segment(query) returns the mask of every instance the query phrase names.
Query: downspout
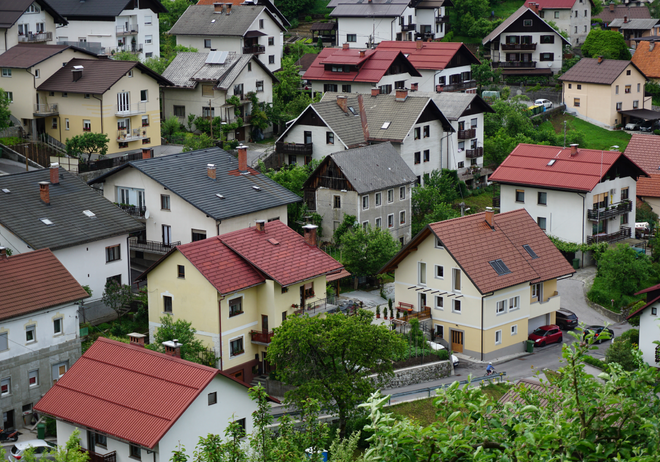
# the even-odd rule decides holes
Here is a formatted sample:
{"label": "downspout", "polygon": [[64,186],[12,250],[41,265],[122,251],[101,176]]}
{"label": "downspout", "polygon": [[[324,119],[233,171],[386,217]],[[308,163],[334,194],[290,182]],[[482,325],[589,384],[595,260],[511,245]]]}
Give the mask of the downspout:
{"label": "downspout", "polygon": [[5,29],[4,36],[4,40],[5,38],[4,42],[5,42],[4,46],[4,50],[6,53],[7,49],[7,29]]}
{"label": "downspout", "polygon": [[96,95],[92,95],[95,99],[99,100],[100,104],[101,125],[101,133],[106,133],[104,132],[103,115],[103,100],[102,98],[98,98]]}
{"label": "downspout", "polygon": [[[131,258],[130,249],[130,234],[129,234],[126,239],[127,239],[126,245],[127,253],[128,259],[127,257],[128,275],[129,285],[132,285],[133,281],[132,280],[131,266],[130,262]],[[60,133],[61,133],[61,127],[60,129]],[[139,284],[137,288],[139,289]],[[60,139],[61,139],[61,135],[60,134]]]}
{"label": "downspout", "polygon": [[484,343],[484,297],[481,297],[481,360],[483,363],[484,359],[484,347],[483,349]]}
{"label": "downspout", "polygon": [[[583,195],[579,193],[577,194],[582,197],[583,201],[582,225],[582,238],[581,236],[582,243],[585,243],[585,222],[586,218],[585,207],[586,194],[584,195]],[[581,262],[583,268],[584,266],[584,253],[583,251],[581,257],[582,261]]]}

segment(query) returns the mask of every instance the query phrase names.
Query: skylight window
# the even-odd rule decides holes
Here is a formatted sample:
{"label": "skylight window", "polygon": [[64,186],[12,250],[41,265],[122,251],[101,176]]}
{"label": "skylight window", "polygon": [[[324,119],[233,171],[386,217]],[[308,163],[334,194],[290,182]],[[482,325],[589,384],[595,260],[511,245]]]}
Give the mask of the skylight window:
{"label": "skylight window", "polygon": [[523,245],[523,247],[532,258],[533,259],[537,259],[538,257],[538,256],[529,245]]}
{"label": "skylight window", "polygon": [[385,121],[381,127],[381,129],[388,129],[391,124],[391,122],[389,121],[386,122]]}
{"label": "skylight window", "polygon": [[50,226],[54,224],[52,221],[47,218],[40,218],[40,221],[45,224],[45,225]]}
{"label": "skylight window", "polygon": [[6,188],[3,188],[2,191],[3,193],[8,194],[10,193],[10,190]]}
{"label": "skylight window", "polygon": [[257,191],[261,191],[261,188],[260,187],[255,185],[256,186],[252,186],[253,189]]}
{"label": "skylight window", "polygon": [[96,218],[96,215],[90,210],[84,210],[83,213],[84,214],[88,217],[91,218]]}
{"label": "skylight window", "polygon": [[499,275],[501,275],[510,274],[511,272],[501,259],[496,259],[498,260],[491,261],[489,262],[492,267],[497,273]]}
{"label": "skylight window", "polygon": [[349,111],[354,115],[357,115],[357,113],[354,108],[355,107],[349,106],[348,107]]}
{"label": "skylight window", "polygon": [[219,194],[216,194],[217,197],[221,199],[225,199],[226,198],[222,195],[218,193]]}
{"label": "skylight window", "polygon": [[556,161],[556,159],[552,159],[548,162],[547,166],[553,166]]}

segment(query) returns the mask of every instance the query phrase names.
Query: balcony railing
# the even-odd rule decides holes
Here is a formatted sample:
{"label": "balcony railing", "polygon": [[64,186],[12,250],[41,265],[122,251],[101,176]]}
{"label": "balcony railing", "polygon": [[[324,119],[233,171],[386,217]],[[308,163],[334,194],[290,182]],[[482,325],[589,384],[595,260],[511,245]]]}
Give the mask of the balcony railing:
{"label": "balcony railing", "polygon": [[89,462],[116,462],[116,450],[106,454],[100,454],[93,451],[89,451],[89,450],[81,447],[81,451],[86,452],[89,456]]}
{"label": "balcony railing", "polygon": [[137,35],[138,33],[138,24],[129,24],[128,26],[124,25],[118,26],[116,26],[116,36]]}
{"label": "balcony railing", "polygon": [[139,53],[143,51],[143,43],[134,43],[136,44],[130,43],[132,44],[127,44],[119,46],[115,48],[106,48],[106,52],[112,55],[116,53],[124,52]]}
{"label": "balcony railing", "polygon": [[252,330],[250,333],[252,343],[265,344],[267,345],[271,343],[274,333],[273,331],[258,331]]}
{"label": "balcony railing", "polygon": [[500,48],[504,51],[513,50],[529,50],[533,51],[536,50],[537,43],[533,43],[531,44],[502,44]]}
{"label": "balcony railing", "polygon": [[468,129],[460,130],[458,130],[458,139],[471,139],[475,137],[476,135],[476,129],[472,128]]}
{"label": "balcony railing", "polygon": [[29,33],[26,35],[19,35],[18,39],[19,43],[35,43],[52,41],[53,40],[52,36],[52,32],[41,32],[39,33]]}
{"label": "balcony railing", "polygon": [[506,61],[504,62],[492,62],[492,66],[495,68],[536,68],[537,62],[533,61]]}
{"label": "balcony railing", "polygon": [[436,24],[439,24],[448,22],[448,16],[437,16],[435,19]]}
{"label": "balcony railing", "polygon": [[54,115],[58,114],[58,103],[52,104],[34,104],[34,116],[47,116]]}
{"label": "balcony railing", "polygon": [[405,24],[401,25],[401,30],[404,31],[415,31],[416,29],[416,24],[412,23],[410,24]]}
{"label": "balcony railing", "polygon": [[631,228],[627,227],[622,227],[619,231],[612,233],[608,234],[602,233],[591,236],[587,236],[587,244],[590,244],[600,242],[612,242],[620,240],[631,237]]}
{"label": "balcony railing", "polygon": [[470,159],[475,158],[483,157],[483,147],[476,147],[478,148],[471,149],[467,149],[466,152],[466,158]]}
{"label": "balcony railing", "polygon": [[116,117],[124,117],[146,113],[146,102],[138,102],[140,103],[128,104],[116,105],[116,111],[115,113]]}
{"label": "balcony railing", "polygon": [[627,201],[612,205],[607,208],[603,208],[587,209],[587,216],[588,220],[596,222],[607,219],[615,217],[624,213],[631,212],[632,210],[632,202]]}
{"label": "balcony railing", "polygon": [[157,241],[143,240],[136,237],[129,237],[129,246],[131,250],[138,251],[143,251],[160,254],[165,254],[175,247],[181,245],[181,241],[171,242],[167,244],[162,242]]}
{"label": "balcony railing", "polygon": [[255,45],[251,46],[244,46],[243,49],[243,54],[258,54],[265,53],[265,46],[261,45]]}
{"label": "balcony railing", "polygon": [[312,155],[313,151],[313,143],[294,143],[276,142],[276,153],[287,154]]}
{"label": "balcony railing", "polygon": [[448,85],[436,85],[436,92],[442,92],[444,91],[449,92],[460,91],[466,89],[472,88],[476,88],[476,80],[465,80],[461,82],[455,82]]}
{"label": "balcony railing", "polygon": [[123,210],[130,215],[137,217],[144,218],[146,210],[146,206],[140,206],[121,204],[117,204],[118,207]]}
{"label": "balcony railing", "polygon": [[130,130],[117,130],[117,142],[127,142],[136,141],[148,138],[147,131],[146,129],[137,128]]}

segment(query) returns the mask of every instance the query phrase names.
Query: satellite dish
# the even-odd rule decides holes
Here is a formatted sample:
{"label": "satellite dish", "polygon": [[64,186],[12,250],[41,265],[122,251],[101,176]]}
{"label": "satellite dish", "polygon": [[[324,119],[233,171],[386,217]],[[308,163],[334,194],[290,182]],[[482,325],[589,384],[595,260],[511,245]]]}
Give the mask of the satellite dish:
{"label": "satellite dish", "polygon": [[145,214],[144,215],[146,219],[149,219],[150,215],[150,214],[149,210],[145,210]]}

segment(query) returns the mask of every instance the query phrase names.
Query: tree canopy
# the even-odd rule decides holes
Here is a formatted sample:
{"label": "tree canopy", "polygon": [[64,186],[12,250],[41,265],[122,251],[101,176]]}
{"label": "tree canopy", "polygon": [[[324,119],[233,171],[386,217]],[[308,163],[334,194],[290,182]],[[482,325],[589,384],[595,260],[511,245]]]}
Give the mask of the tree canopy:
{"label": "tree canopy", "polygon": [[387,229],[377,228],[373,228],[369,225],[366,229],[362,226],[357,226],[350,229],[341,237],[340,245],[342,250],[342,260],[346,269],[355,276],[372,276],[377,274],[380,269],[399,251],[400,246],[399,242],[395,240]]}
{"label": "tree canopy", "polygon": [[175,340],[182,344],[180,350],[181,358],[193,362],[210,366],[215,366],[217,358],[213,355],[195,335],[197,331],[192,327],[191,323],[181,319],[173,321],[172,316],[166,315],[160,318],[160,322],[161,326],[156,329],[153,342],[146,347],[155,351],[165,352],[162,342]]}
{"label": "tree canopy", "polygon": [[[443,169],[442,172],[435,170],[429,175],[425,176],[424,185],[418,185],[413,188],[411,197],[412,219],[412,234],[415,235],[424,228],[427,224],[460,216],[460,212],[452,208],[452,204],[461,196],[461,185],[456,172],[451,170]],[[466,189],[463,183],[462,188]]]}
{"label": "tree canopy", "polygon": [[596,58],[600,56],[606,59],[623,60],[630,60],[631,56],[623,36],[620,32],[611,30],[592,29],[587,36],[582,46],[581,50],[585,57]]}
{"label": "tree canopy", "polygon": [[6,128],[10,126],[10,118],[11,112],[9,108],[10,102],[6,92],[0,87],[0,129]]}
{"label": "tree canopy", "polygon": [[84,160],[83,156],[87,154],[87,162],[91,161],[91,155],[97,153],[101,158],[107,154],[109,140],[107,135],[103,133],[87,132],[66,140],[66,147],[68,155]]}

